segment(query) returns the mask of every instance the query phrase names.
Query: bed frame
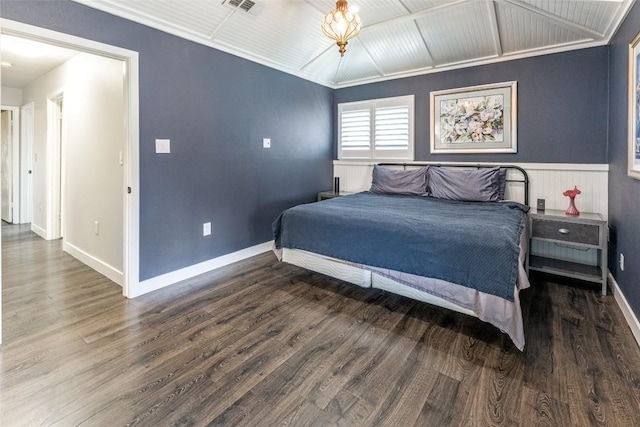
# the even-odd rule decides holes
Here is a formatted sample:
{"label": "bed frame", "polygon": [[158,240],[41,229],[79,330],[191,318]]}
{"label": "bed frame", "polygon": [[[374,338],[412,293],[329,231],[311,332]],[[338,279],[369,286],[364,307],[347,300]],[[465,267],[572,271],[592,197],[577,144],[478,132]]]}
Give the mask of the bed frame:
{"label": "bed frame", "polygon": [[[282,248],[282,261],[313,271],[330,276],[361,287],[370,288],[376,288],[435,305],[478,318],[475,312],[444,299],[419,290],[406,285],[375,271],[371,271],[341,260],[305,251]],[[414,168],[427,166],[432,167],[438,167],[472,169],[478,169],[498,167],[516,171],[523,177],[512,178],[507,172],[506,182],[517,183],[524,185],[524,204],[528,206],[529,198],[529,179],[525,170],[517,166],[511,165],[459,164],[403,163],[379,163],[380,166],[390,167]],[[521,320],[521,312],[519,298],[519,290],[526,288],[529,284],[524,265],[528,248],[528,237],[526,231],[521,237],[521,248],[518,279],[518,283],[514,287],[514,305],[513,309]],[[521,342],[513,341],[521,351],[524,346],[524,338],[521,321],[519,326],[514,324],[514,329],[506,332],[513,338],[513,334],[521,333],[522,338]]]}

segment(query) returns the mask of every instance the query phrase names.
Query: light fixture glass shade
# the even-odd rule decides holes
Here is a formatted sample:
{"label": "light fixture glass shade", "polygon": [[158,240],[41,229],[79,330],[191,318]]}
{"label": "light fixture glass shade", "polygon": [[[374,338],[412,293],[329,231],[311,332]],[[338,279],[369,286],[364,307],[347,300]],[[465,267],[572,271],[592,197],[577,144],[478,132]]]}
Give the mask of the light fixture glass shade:
{"label": "light fixture glass shade", "polygon": [[336,9],[327,14],[324,18],[321,27],[324,34],[331,39],[335,40],[342,57],[346,50],[345,48],[349,40],[356,36],[360,32],[362,25],[361,19],[358,13],[349,11],[347,0],[338,0],[336,3]]}

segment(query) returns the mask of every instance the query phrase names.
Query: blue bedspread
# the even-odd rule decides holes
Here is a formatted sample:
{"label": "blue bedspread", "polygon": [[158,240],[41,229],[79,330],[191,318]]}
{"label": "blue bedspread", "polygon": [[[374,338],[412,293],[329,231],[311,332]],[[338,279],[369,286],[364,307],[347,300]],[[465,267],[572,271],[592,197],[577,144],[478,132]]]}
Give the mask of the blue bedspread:
{"label": "blue bedspread", "polygon": [[294,207],[283,212],[273,224],[276,248],[300,249],[359,264],[390,269],[427,277],[435,278],[462,285],[512,301],[518,271],[519,241],[529,207],[513,202],[461,202],[425,197],[385,195],[365,192]]}

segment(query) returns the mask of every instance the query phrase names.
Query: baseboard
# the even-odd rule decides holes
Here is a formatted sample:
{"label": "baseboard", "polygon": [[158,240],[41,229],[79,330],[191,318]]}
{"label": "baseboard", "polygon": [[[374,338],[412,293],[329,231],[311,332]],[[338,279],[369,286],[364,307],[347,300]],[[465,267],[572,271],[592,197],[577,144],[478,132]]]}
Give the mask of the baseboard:
{"label": "baseboard", "polygon": [[638,345],[640,346],[640,323],[627,301],[619,286],[610,271],[608,273],[608,280],[610,284],[614,297],[622,312],[635,338]]}
{"label": "baseboard", "polygon": [[214,270],[225,266],[272,250],[273,245],[273,241],[270,241],[257,245],[215,258],[187,267],[145,280],[139,283],[135,290],[128,295],[129,298],[133,298],[177,283]]}
{"label": "baseboard", "polygon": [[63,251],[67,252],[67,253],[105,276],[119,285],[122,286],[123,280],[123,272],[98,259],[98,258],[63,240]]}
{"label": "baseboard", "polygon": [[31,231],[35,233],[42,238],[46,240],[47,239],[47,235],[46,230],[32,223],[31,226]]}

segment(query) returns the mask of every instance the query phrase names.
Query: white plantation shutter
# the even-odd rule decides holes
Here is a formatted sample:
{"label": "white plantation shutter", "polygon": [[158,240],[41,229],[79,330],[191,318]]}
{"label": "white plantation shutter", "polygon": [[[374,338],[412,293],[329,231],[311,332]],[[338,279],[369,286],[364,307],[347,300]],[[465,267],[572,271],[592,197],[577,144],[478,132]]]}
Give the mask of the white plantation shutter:
{"label": "white plantation shutter", "polygon": [[408,106],[401,106],[397,107],[390,107],[376,108],[375,113],[375,150],[406,149],[409,147],[409,110]]}
{"label": "white plantation shutter", "polygon": [[414,155],[413,150],[413,117],[414,97],[411,95],[402,97],[389,98],[350,103],[339,104],[338,108],[339,122],[338,134],[339,140],[339,159],[357,158],[364,159],[398,159],[413,160]]}
{"label": "white plantation shutter", "polygon": [[340,129],[341,133],[341,146],[343,150],[349,150],[370,151],[371,119],[371,114],[369,109],[363,110],[355,110],[343,112]]}

